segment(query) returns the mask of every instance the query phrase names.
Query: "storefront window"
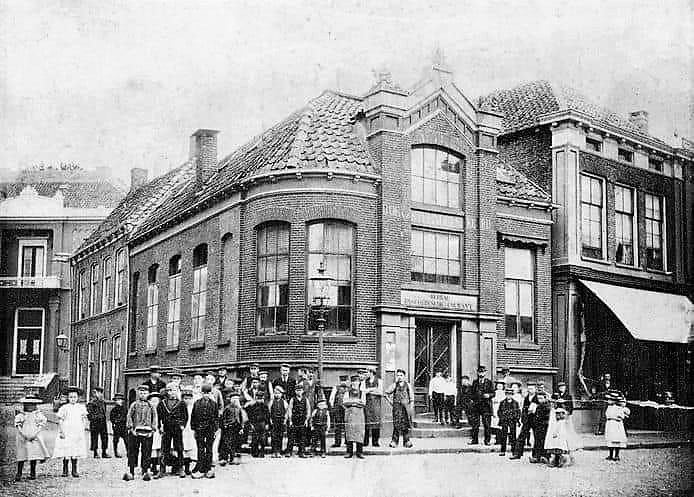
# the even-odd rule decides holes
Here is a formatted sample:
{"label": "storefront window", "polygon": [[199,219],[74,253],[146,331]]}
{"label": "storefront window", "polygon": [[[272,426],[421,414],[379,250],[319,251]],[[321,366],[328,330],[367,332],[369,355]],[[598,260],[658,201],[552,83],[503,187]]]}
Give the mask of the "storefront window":
{"label": "storefront window", "polygon": [[460,284],[461,265],[460,260],[460,236],[456,234],[413,229],[411,235],[411,280],[429,283]]}
{"label": "storefront window", "polygon": [[523,341],[534,341],[534,252],[529,249],[508,247],[504,248],[505,256],[505,329],[507,338]]}
{"label": "storefront window", "polygon": [[459,208],[460,184],[460,173],[463,160],[458,156],[439,148],[424,146],[418,146],[411,149],[411,187],[412,201],[422,203],[454,208]]}
{"label": "storefront window", "polygon": [[288,288],[289,254],[289,225],[285,223],[272,223],[259,227],[257,232],[257,330],[260,335],[287,333]]}

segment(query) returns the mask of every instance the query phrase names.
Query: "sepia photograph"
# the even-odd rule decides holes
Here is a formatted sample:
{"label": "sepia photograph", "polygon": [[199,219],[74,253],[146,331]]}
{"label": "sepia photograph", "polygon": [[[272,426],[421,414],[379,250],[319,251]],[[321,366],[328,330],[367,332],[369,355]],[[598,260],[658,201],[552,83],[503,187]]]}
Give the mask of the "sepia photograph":
{"label": "sepia photograph", "polygon": [[694,0],[285,0],[0,0],[0,497],[535,497],[686,497],[694,494],[694,22]]}

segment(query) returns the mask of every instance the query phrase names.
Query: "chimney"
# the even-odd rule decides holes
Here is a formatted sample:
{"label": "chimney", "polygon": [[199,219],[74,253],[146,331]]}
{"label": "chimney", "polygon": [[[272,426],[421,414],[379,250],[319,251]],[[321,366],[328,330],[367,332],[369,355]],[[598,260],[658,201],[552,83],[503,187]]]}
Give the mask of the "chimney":
{"label": "chimney", "polygon": [[644,110],[638,110],[630,113],[629,117],[629,121],[639,129],[643,133],[648,134],[648,112]]}
{"label": "chimney", "polygon": [[141,168],[131,168],[131,185],[130,190],[133,191],[147,183],[148,172],[147,169]]}
{"label": "chimney", "polygon": [[189,159],[195,160],[196,174],[196,181],[199,187],[205,184],[217,170],[217,135],[220,131],[208,129],[200,129],[191,135],[190,146],[190,152]]}

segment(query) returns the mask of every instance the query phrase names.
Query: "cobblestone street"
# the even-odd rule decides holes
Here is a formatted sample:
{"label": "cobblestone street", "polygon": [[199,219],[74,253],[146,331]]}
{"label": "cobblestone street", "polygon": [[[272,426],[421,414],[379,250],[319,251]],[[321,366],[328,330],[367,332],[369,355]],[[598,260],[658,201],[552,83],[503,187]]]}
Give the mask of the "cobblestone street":
{"label": "cobblestone street", "polygon": [[142,496],[152,494],[171,496],[211,496],[226,495],[283,497],[291,495],[314,496],[357,496],[372,497],[405,496],[457,496],[678,496],[691,495],[692,456],[688,448],[675,449],[625,450],[621,463],[607,462],[603,451],[587,451],[578,453],[576,466],[559,469],[500,458],[496,453],[393,456],[371,456],[362,461],[331,457],[324,459],[253,459],[245,456],[242,466],[218,468],[215,480],[180,479],[172,476],[147,483],[140,479],[127,483],[121,480],[125,464],[123,459],[85,460],[80,469],[82,476],[79,480],[60,477],[60,462],[53,461],[40,466],[38,480],[30,482],[11,483],[7,481],[11,467],[6,467],[0,494],[10,496]]}

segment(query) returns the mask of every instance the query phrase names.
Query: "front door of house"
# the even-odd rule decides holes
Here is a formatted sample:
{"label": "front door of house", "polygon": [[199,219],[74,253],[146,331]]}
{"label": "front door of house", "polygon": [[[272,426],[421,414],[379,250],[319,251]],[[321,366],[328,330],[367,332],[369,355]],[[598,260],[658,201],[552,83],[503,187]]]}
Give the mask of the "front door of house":
{"label": "front door of house", "polygon": [[414,388],[415,392],[415,405],[418,411],[426,410],[429,405],[428,393],[429,383],[436,370],[451,371],[451,326],[448,322],[424,321],[417,320],[415,334]]}
{"label": "front door of house", "polygon": [[39,374],[41,371],[41,354],[44,323],[44,309],[17,309],[15,332],[15,363],[14,372],[19,375],[28,374]]}

